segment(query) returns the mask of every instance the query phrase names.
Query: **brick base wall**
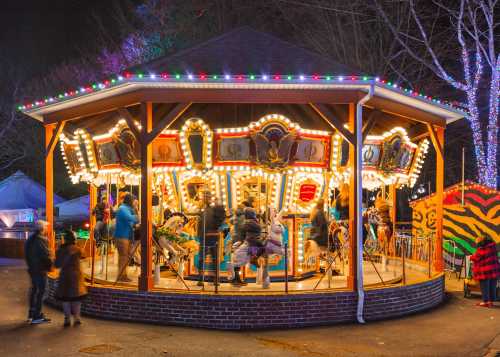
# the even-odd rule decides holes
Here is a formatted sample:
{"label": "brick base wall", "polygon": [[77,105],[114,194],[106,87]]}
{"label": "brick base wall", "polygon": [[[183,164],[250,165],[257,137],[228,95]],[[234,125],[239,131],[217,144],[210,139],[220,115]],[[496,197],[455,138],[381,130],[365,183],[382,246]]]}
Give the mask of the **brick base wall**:
{"label": "brick base wall", "polygon": [[[150,292],[146,293],[135,291],[101,287],[89,287],[89,295],[82,305],[82,313],[99,318],[160,324],[222,329],[289,328],[335,324],[356,321],[357,294],[350,292],[330,292],[278,295],[222,295],[191,293]],[[364,314],[366,321],[371,321],[396,317],[427,310],[440,304],[444,297],[444,277],[440,276],[428,281],[410,286],[379,289],[372,289],[365,291],[365,303]],[[55,280],[50,280],[49,303],[58,304],[54,298]]]}

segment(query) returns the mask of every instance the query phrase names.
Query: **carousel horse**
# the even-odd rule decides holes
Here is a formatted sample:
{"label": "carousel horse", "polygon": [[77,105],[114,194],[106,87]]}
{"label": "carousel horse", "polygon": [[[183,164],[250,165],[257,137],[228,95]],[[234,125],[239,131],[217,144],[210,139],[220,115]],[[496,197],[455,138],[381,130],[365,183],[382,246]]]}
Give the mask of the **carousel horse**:
{"label": "carousel horse", "polygon": [[191,239],[186,239],[187,234],[184,232],[184,228],[189,224],[189,219],[183,214],[178,212],[170,215],[167,219],[163,227],[168,233],[164,235],[160,234],[157,240],[159,247],[163,249],[164,256],[168,258],[169,263],[177,267],[179,276],[183,278],[184,266],[184,262],[189,259],[190,255],[199,249],[198,243]]}
{"label": "carousel horse", "polygon": [[390,204],[384,199],[379,195],[375,201],[375,208],[377,212],[378,218],[377,231],[377,235],[381,251],[385,255],[389,255],[391,248],[391,243],[393,232],[392,224],[390,214]]}

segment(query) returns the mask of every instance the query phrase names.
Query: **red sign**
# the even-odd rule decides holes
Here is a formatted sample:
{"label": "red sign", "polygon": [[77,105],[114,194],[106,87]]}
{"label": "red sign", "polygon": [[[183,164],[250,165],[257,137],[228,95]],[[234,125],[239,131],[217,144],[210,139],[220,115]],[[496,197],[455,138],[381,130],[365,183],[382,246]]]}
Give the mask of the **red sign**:
{"label": "red sign", "polygon": [[317,187],[316,185],[312,184],[302,184],[301,186],[300,184],[299,195],[299,200],[303,202],[309,202],[314,199],[316,193]]}

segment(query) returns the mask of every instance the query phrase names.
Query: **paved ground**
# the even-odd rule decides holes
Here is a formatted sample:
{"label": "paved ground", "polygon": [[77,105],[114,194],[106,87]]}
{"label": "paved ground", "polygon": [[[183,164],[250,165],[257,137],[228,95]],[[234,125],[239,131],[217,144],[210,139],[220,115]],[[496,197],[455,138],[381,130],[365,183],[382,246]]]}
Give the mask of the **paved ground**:
{"label": "paved ground", "polygon": [[[30,326],[23,322],[26,316],[27,277],[22,265],[0,260],[0,356],[90,356],[94,355],[115,356],[201,356],[205,357],[242,356],[311,356],[316,357],[335,356],[495,356],[494,349],[500,350],[500,308],[492,309],[477,308],[473,305],[476,300],[464,300],[459,292],[450,292],[448,301],[442,306],[429,312],[405,318],[362,325],[356,324],[293,330],[279,330],[231,332],[114,322],[87,318],[81,327],[62,328],[62,314],[58,311],[47,307],[44,311],[54,319],[50,325]],[[450,290],[460,290],[460,284],[451,282]]]}

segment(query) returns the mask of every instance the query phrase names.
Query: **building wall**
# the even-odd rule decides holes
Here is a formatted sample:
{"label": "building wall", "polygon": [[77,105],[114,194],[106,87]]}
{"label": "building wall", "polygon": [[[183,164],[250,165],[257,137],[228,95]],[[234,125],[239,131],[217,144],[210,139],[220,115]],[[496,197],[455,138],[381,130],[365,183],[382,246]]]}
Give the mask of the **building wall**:
{"label": "building wall", "polygon": [[[455,254],[453,254],[453,245],[444,242],[445,260],[450,263],[455,256],[455,263],[460,265],[464,255],[471,255],[475,250],[475,238],[481,234],[487,234],[500,245],[500,192],[492,190],[477,184],[467,184],[465,188],[464,205],[462,205],[462,194],[461,185],[452,186],[445,191],[443,233],[444,238],[452,241],[456,244]],[[413,236],[426,236],[435,231],[436,207],[435,197],[431,196],[412,203],[413,213],[412,212]]]}
{"label": "building wall", "polygon": [[[89,295],[83,304],[82,311],[87,315],[107,319],[220,329],[291,328],[352,322],[356,322],[357,293],[351,292],[330,292],[295,294],[237,295],[160,292],[143,292],[95,286],[89,288]],[[365,319],[371,321],[398,317],[430,309],[440,304],[444,297],[444,276],[440,275],[434,279],[413,285],[381,289],[366,290]],[[58,304],[54,297],[55,281],[51,279],[49,283],[50,288],[49,303]]]}

